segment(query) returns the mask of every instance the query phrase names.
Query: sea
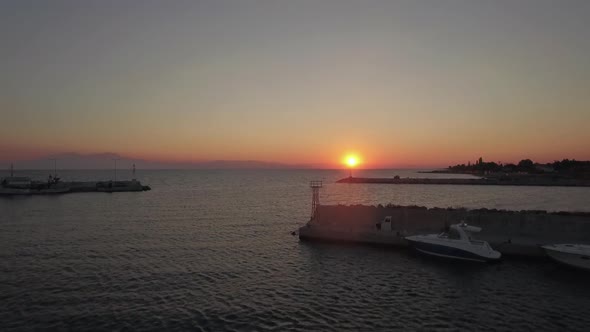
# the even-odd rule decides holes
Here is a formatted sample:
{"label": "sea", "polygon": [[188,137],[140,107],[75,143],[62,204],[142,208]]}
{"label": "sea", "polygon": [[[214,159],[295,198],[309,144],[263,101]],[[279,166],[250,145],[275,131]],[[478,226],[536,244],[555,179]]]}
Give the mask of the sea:
{"label": "sea", "polygon": [[[80,193],[50,196],[0,197],[0,331],[52,330],[95,331],[420,331],[590,331],[590,273],[563,267],[547,259],[505,259],[497,264],[462,264],[420,256],[412,251],[349,245],[301,242],[291,233],[308,221],[311,213],[311,180],[323,180],[320,204],[392,204],[438,207],[492,208],[517,210],[590,211],[590,188],[426,185],[339,184],[335,181],[348,175],[348,170],[138,170],[135,177],[153,190],[133,193]],[[382,177],[464,177],[468,175],[427,174],[412,170],[355,170],[353,176]],[[114,179],[114,170],[57,171],[64,181]],[[14,174],[45,180],[51,171],[21,171]],[[116,179],[131,179],[131,172],[119,170]]]}

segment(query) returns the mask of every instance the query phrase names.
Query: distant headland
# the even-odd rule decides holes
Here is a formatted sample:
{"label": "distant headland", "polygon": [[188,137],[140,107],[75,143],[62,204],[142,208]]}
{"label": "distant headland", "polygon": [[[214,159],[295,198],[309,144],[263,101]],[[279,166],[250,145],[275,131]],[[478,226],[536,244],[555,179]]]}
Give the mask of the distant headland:
{"label": "distant headland", "polygon": [[44,170],[53,168],[74,170],[95,169],[110,169],[114,167],[114,160],[117,160],[119,169],[131,169],[132,165],[136,164],[139,169],[305,169],[314,168],[315,165],[301,164],[288,164],[276,162],[256,160],[211,160],[189,161],[162,161],[136,158],[111,152],[90,154],[85,154],[72,152],[47,155],[42,157],[22,160],[8,160],[0,155],[0,161],[9,167],[12,163],[17,170]]}
{"label": "distant headland", "polygon": [[481,176],[501,176],[513,174],[557,177],[568,178],[581,178],[590,179],[590,161],[578,161],[574,159],[565,159],[544,164],[535,162],[529,159],[524,159],[516,164],[510,163],[505,164],[485,161],[481,157],[473,163],[461,164],[450,166],[446,169],[423,172],[426,173],[471,174]]}
{"label": "distant headland", "polygon": [[336,181],[340,183],[363,183],[386,184],[420,184],[443,185],[497,185],[520,186],[577,186],[590,187],[590,161],[579,161],[566,159],[544,164],[536,163],[529,159],[522,160],[517,164],[500,164],[493,162],[486,162],[480,157],[476,162],[451,166],[446,169],[420,172],[421,173],[466,174],[477,176],[479,178],[435,178],[401,178],[397,176],[390,178],[359,178],[350,176]]}

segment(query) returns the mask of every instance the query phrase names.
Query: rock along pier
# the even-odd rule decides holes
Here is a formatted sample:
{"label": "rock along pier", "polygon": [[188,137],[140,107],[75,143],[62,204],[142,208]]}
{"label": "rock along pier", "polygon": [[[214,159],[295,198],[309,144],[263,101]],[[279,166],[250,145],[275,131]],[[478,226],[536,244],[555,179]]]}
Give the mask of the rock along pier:
{"label": "rock along pier", "polygon": [[[354,205],[319,205],[319,195],[314,194],[314,202],[311,220],[298,230],[299,239],[311,241],[346,242],[385,246],[404,247],[408,245],[404,238],[410,235],[436,233],[441,232],[446,226],[464,221],[471,225],[482,227],[482,231],[475,236],[479,239],[488,241],[491,246],[505,255],[536,257],[544,257],[545,254],[541,246],[546,244],[569,243],[590,244],[590,212],[509,211],[492,209],[432,208],[413,206],[380,205],[376,206]],[[320,184],[313,190],[319,192]]]}

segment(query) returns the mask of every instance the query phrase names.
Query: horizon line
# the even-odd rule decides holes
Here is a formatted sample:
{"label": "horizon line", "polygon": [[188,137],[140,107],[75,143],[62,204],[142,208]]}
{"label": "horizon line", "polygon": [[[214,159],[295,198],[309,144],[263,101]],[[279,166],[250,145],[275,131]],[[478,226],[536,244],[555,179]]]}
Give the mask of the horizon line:
{"label": "horizon line", "polygon": [[[184,170],[188,171],[193,170],[236,170],[275,170],[279,171],[284,170],[336,170],[349,172],[350,168],[345,167],[339,168],[329,168],[309,167],[305,168],[295,167],[237,167],[215,168],[136,168],[136,171],[142,170],[155,171],[178,170]],[[354,168],[353,171],[374,170],[415,170],[446,169],[449,167],[378,167],[376,168]],[[99,171],[106,170],[113,171],[115,168],[57,168],[58,171]],[[15,168],[13,172],[22,171],[54,171],[54,168],[21,168],[19,169]],[[131,170],[127,168],[117,168],[117,171]],[[10,171],[10,169],[6,169],[5,171]]]}

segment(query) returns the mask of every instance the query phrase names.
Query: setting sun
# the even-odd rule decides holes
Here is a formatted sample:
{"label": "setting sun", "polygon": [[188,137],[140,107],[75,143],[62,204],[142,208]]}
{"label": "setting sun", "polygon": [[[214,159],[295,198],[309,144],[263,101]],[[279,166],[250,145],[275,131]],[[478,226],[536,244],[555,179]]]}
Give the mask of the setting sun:
{"label": "setting sun", "polygon": [[351,155],[349,156],[347,156],[345,160],[346,164],[350,167],[355,167],[359,162],[359,160],[357,156]]}

